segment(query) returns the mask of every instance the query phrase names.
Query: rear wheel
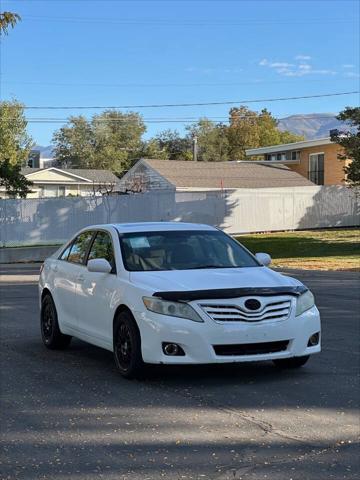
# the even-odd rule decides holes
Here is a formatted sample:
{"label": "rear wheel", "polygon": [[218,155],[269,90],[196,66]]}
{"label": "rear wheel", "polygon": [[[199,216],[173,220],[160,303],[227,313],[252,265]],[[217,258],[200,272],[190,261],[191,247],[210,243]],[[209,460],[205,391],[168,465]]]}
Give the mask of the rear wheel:
{"label": "rear wheel", "polygon": [[144,364],[141,353],[141,340],[137,325],[130,312],[124,311],[119,313],[116,319],[114,329],[114,357],[116,365],[122,376],[130,379],[140,376],[144,369]]}
{"label": "rear wheel", "polygon": [[306,355],[308,356],[295,357],[284,359],[279,359],[273,360],[274,364],[279,368],[286,369],[295,368],[299,368],[306,364],[306,363],[309,359],[310,355]]}
{"label": "rear wheel", "polygon": [[56,308],[53,300],[50,294],[46,294],[42,300],[41,305],[41,309],[40,322],[42,339],[45,346],[50,349],[63,349],[67,347],[70,343],[72,337],[67,335],[62,334],[59,327]]}

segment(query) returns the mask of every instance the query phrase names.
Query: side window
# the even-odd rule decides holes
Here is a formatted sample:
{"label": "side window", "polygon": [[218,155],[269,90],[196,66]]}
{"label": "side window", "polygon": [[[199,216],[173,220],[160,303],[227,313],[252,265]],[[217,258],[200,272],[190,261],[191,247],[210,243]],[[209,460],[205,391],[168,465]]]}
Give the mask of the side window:
{"label": "side window", "polygon": [[72,246],[72,242],[62,253],[59,258],[61,260],[62,260],[66,261],[68,258],[68,256]]}
{"label": "side window", "polygon": [[110,236],[107,232],[99,231],[96,236],[89,252],[88,261],[94,259],[103,258],[107,260],[112,267],[114,273],[115,271],[115,262],[114,251],[112,241]]}
{"label": "side window", "polygon": [[88,247],[92,237],[93,232],[89,231],[81,234],[77,237],[73,243],[67,260],[70,262],[75,263],[81,264],[84,262]]}

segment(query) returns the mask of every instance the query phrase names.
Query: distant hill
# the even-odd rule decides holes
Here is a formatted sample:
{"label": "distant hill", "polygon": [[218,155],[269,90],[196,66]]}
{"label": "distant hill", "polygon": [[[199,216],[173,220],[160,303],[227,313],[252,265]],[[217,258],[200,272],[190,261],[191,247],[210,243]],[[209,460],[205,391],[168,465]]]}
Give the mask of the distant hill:
{"label": "distant hill", "polygon": [[329,113],[315,113],[311,114],[302,114],[292,115],[279,120],[279,128],[282,130],[287,130],[295,134],[304,135],[306,139],[310,139],[321,138],[329,136],[329,130],[339,128],[344,130],[344,124],[335,118],[335,114]]}

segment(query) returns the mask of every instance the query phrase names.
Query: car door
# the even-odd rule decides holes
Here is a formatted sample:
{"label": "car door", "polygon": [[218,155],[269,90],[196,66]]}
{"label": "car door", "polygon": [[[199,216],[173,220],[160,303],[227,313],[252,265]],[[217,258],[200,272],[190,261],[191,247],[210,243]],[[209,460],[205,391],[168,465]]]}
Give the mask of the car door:
{"label": "car door", "polygon": [[88,254],[87,261],[92,259],[105,258],[109,262],[112,267],[111,273],[107,273],[91,272],[86,269],[84,269],[82,282],[78,284],[77,298],[78,320],[78,328],[83,338],[99,346],[112,349],[112,327],[114,311],[114,306],[112,301],[116,292],[117,281],[116,268],[113,240],[110,232],[103,230],[98,230],[95,235]]}
{"label": "car door", "polygon": [[[94,232],[92,231],[87,231],[78,235],[73,241],[62,253],[54,266],[54,298],[59,318],[60,325],[65,327],[65,329],[76,329],[78,321],[76,295],[77,285],[81,280],[81,276],[86,269],[85,262],[87,254]],[[68,330],[62,333],[70,333]]]}

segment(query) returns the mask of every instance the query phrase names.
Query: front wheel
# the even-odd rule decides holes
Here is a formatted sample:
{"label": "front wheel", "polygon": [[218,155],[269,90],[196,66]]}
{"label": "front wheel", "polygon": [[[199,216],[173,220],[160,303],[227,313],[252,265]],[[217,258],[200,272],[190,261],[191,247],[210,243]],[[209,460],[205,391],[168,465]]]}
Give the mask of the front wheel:
{"label": "front wheel", "polygon": [[46,294],[42,300],[41,305],[40,325],[41,329],[41,334],[43,342],[46,347],[50,349],[63,349],[67,347],[70,343],[72,337],[67,335],[62,334],[59,327],[56,308],[53,300],[50,294]]}
{"label": "front wheel", "polygon": [[285,369],[298,368],[299,368],[306,364],[306,363],[309,359],[310,355],[306,355],[308,356],[295,357],[283,359],[279,359],[273,360],[274,364],[279,368]]}
{"label": "front wheel", "polygon": [[137,326],[130,312],[124,311],[119,314],[116,319],[114,329],[114,357],[116,365],[122,376],[129,379],[140,376],[144,369],[144,364],[141,353],[141,343],[140,334]]}

